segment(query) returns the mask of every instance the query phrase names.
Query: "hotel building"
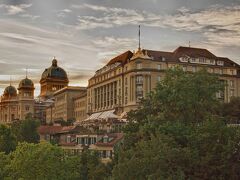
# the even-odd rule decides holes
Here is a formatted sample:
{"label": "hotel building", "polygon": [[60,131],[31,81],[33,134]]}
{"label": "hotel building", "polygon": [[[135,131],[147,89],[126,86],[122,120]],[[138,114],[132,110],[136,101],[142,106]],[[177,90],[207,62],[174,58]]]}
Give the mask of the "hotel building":
{"label": "hotel building", "polygon": [[139,48],[138,51],[134,52],[128,51],[112,59],[102,68],[97,70],[95,74],[89,81],[87,93],[87,111],[89,115],[91,115],[89,119],[97,114],[106,111],[110,111],[114,110],[117,115],[121,117],[132,109],[136,109],[141,99],[145,97],[151,91],[155,89],[157,82],[161,81],[164,77],[165,71],[170,68],[178,66],[183,68],[184,71],[195,72],[203,68],[207,68],[208,72],[218,74],[220,78],[228,83],[228,85],[223,93],[219,93],[217,97],[228,103],[231,97],[236,96],[240,96],[240,67],[238,64],[227,58],[221,57],[217,57],[206,49],[186,47],[179,47],[175,51],[170,52],[147,50]]}

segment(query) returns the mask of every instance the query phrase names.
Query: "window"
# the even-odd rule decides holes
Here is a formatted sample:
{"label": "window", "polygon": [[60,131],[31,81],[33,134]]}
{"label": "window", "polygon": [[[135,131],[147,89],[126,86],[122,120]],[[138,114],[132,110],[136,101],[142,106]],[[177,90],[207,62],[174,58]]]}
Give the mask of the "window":
{"label": "window", "polygon": [[128,80],[126,76],[125,81],[125,85],[128,85]]}
{"label": "window", "polygon": [[197,70],[196,66],[192,66],[192,72],[196,72],[196,68]]}
{"label": "window", "polygon": [[137,69],[142,69],[142,63],[137,63],[136,66],[137,64]]}
{"label": "window", "polygon": [[232,69],[230,69],[230,75],[234,75],[234,70]]}
{"label": "window", "polygon": [[222,61],[217,61],[217,65],[219,65],[223,66],[224,64],[224,62]]}
{"label": "window", "polygon": [[232,88],[230,91],[230,97],[233,97],[234,95],[234,90]]}
{"label": "window", "polygon": [[187,71],[187,67],[185,66],[184,65],[182,69],[184,70],[182,71]]}
{"label": "window", "polygon": [[161,64],[158,64],[157,67],[158,70],[161,70]]}
{"label": "window", "polygon": [[209,68],[208,71],[211,73],[213,73],[213,68]]}
{"label": "window", "polygon": [[211,59],[210,60],[210,64],[215,64],[215,60]]}
{"label": "window", "polygon": [[223,69],[220,69],[219,72],[219,74],[223,74]]}
{"label": "window", "polygon": [[136,75],[136,83],[138,84],[142,84],[143,82],[143,76],[142,75],[138,75],[137,77]]}
{"label": "window", "polygon": [[25,110],[28,111],[29,111],[30,107],[29,106],[25,106]]}
{"label": "window", "polygon": [[159,75],[157,78],[158,83],[159,82],[161,81],[161,77]]}
{"label": "window", "polygon": [[232,89],[234,86],[234,81],[232,80],[229,81],[229,85]]}
{"label": "window", "polygon": [[71,137],[69,136],[67,136],[67,143],[70,143],[71,141]]}
{"label": "window", "polygon": [[196,61],[196,59],[194,58],[190,58],[190,62],[195,63]]}

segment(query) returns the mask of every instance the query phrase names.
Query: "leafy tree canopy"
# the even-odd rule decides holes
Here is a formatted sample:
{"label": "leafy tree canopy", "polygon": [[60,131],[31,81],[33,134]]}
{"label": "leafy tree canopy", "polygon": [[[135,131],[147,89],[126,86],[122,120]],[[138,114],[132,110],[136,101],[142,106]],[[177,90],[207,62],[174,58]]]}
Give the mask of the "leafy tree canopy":
{"label": "leafy tree canopy", "polygon": [[203,70],[193,74],[185,72],[178,68],[167,71],[165,79],[157,85],[156,90],[149,95],[142,103],[139,109],[128,114],[130,122],[125,129],[126,134],[123,148],[119,151],[118,162],[114,167],[113,173],[114,179],[214,179],[239,179],[240,175],[239,172],[240,168],[239,164],[240,150],[239,143],[240,133],[238,128],[226,126],[221,117],[217,116],[217,110],[221,104],[216,97],[216,93],[223,90],[224,86],[219,80],[217,76],[212,75]]}
{"label": "leafy tree canopy", "polygon": [[8,154],[9,153],[15,149],[16,145],[16,140],[13,134],[12,133],[10,128],[4,125],[0,124],[0,152],[4,152]]}

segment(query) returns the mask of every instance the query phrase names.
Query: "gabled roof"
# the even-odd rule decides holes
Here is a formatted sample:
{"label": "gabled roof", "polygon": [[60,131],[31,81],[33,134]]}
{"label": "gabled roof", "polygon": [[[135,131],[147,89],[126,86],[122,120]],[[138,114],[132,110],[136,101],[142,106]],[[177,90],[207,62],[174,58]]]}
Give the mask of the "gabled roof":
{"label": "gabled roof", "polygon": [[121,140],[123,139],[124,135],[123,133],[112,133],[114,134],[110,134],[106,135],[110,138],[114,138],[112,140],[106,143],[100,142],[98,142],[94,145],[98,146],[105,147],[112,147]]}
{"label": "gabled roof", "polygon": [[151,57],[155,60],[162,60],[163,56],[166,60],[171,60],[173,57],[173,53],[171,52],[158,51],[152,50],[148,50],[144,49],[143,52],[146,53],[147,53],[147,55]]}
{"label": "gabled roof", "polygon": [[122,64],[126,64],[128,59],[130,59],[133,55],[134,54],[130,51],[126,51],[125,53],[121,54],[118,56],[110,60],[107,65],[110,65],[115,63],[118,62]]}
{"label": "gabled roof", "polygon": [[52,135],[55,134],[59,133],[62,129],[62,127],[60,126],[40,126],[38,129],[38,133],[43,135],[48,134]]}
{"label": "gabled roof", "polygon": [[74,133],[81,134],[88,133],[92,133],[91,131],[81,126],[76,125],[72,126],[51,126],[45,125],[47,126],[40,126],[38,129],[38,133],[42,135],[47,135],[47,134],[51,135],[58,134]]}
{"label": "gabled roof", "polygon": [[218,57],[218,60],[220,60],[224,61],[224,66],[226,66],[230,67],[235,66],[240,67],[240,65],[236,63],[228,58],[224,57]]}
{"label": "gabled roof", "polygon": [[182,46],[178,47],[174,52],[173,51],[174,57],[178,58],[184,55],[186,55],[192,57],[203,57],[211,59],[216,59],[217,57],[209,51],[206,49],[197,48],[187,47],[183,47]]}

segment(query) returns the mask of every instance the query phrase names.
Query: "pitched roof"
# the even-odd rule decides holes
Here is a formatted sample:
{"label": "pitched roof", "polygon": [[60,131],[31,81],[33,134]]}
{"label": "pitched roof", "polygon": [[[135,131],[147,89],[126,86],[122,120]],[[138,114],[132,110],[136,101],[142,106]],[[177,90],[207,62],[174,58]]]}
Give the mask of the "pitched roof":
{"label": "pitched roof", "polygon": [[186,55],[192,57],[203,57],[212,59],[216,59],[217,57],[209,51],[206,49],[197,48],[187,47],[183,47],[181,46],[177,48],[173,53],[174,53],[174,57],[178,58],[184,55]]}
{"label": "pitched roof", "polygon": [[162,60],[162,56],[163,57],[167,60],[171,60],[173,57],[173,53],[171,52],[158,51],[152,50],[148,50],[144,49],[143,52],[146,53],[147,51],[147,55],[151,57],[155,60]]}
{"label": "pitched roof", "polygon": [[110,146],[111,147],[115,145],[117,143],[122,139],[123,139],[124,135],[123,133],[112,133],[114,134],[110,134],[106,135],[110,138],[114,138],[112,140],[106,143],[100,142],[98,142],[94,145],[98,146],[105,147],[107,146],[108,148]]}
{"label": "pitched roof", "polygon": [[125,53],[118,55],[120,56],[115,57],[109,61],[107,65],[109,65],[113,64],[117,62],[119,62],[123,64],[126,64],[128,59],[130,59],[133,55],[134,54],[130,51],[126,51]]}
{"label": "pitched roof", "polygon": [[38,129],[38,133],[41,134],[54,134],[59,133],[62,129],[62,127],[60,126],[40,126]]}

